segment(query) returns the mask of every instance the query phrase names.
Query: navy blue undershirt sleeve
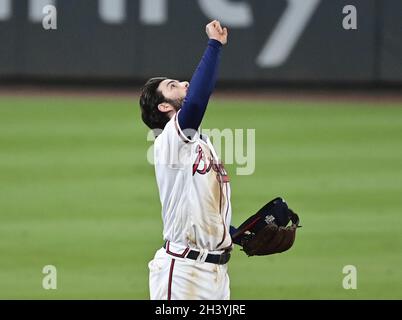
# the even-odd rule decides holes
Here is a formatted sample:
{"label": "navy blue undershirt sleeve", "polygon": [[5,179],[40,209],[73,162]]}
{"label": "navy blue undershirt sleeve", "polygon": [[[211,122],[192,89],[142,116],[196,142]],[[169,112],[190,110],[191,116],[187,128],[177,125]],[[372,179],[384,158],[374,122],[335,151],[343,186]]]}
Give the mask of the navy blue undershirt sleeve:
{"label": "navy blue undershirt sleeve", "polygon": [[[237,228],[233,227],[235,226],[230,225],[230,231],[229,231],[231,236],[233,237],[233,235],[237,232]],[[240,238],[238,238],[235,240],[231,239],[234,241],[232,242],[238,245],[241,245]]]}
{"label": "navy blue undershirt sleeve", "polygon": [[230,225],[230,235],[233,235],[237,230],[234,226]]}
{"label": "navy blue undershirt sleeve", "polygon": [[[190,133],[191,137],[193,136],[195,132],[199,127],[202,121],[210,96],[212,93],[216,83],[217,73],[219,63],[222,44],[218,41],[210,38],[208,45],[200,62],[194,73],[190,82],[189,88],[181,109],[178,115],[178,122],[180,127],[183,131],[187,129],[192,129]],[[186,131],[186,136],[188,135]]]}

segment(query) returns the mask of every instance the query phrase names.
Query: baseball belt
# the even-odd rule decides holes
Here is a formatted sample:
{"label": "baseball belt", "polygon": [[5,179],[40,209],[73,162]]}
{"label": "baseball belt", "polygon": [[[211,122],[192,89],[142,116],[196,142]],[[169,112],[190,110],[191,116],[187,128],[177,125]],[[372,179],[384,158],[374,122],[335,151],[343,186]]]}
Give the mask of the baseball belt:
{"label": "baseball belt", "polygon": [[[224,253],[220,254],[208,254],[205,260],[205,262],[216,264],[221,264],[219,265],[225,264],[229,261],[231,256],[229,252],[225,251]],[[200,252],[195,250],[190,250],[185,257],[194,260],[196,260],[200,254]],[[166,250],[166,241],[163,246]]]}

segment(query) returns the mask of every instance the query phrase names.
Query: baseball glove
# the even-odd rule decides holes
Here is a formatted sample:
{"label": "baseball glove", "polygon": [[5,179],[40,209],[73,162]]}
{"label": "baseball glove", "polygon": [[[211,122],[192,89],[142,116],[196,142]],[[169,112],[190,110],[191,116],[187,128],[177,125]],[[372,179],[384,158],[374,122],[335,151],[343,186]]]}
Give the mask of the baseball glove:
{"label": "baseball glove", "polygon": [[[255,214],[242,223],[232,235],[233,242],[241,246],[244,252],[249,256],[260,256],[269,255],[286,251],[293,246],[296,234],[296,230],[299,226],[299,216],[290,209],[282,198],[278,197],[268,203]],[[292,222],[290,226],[287,226],[290,221]]]}

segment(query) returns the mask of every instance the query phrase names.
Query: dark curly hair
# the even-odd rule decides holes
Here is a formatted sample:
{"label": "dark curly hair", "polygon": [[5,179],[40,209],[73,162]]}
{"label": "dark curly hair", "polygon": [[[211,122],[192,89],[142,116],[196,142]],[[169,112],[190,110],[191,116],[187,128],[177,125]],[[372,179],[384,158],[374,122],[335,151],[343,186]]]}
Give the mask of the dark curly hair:
{"label": "dark curly hair", "polygon": [[140,104],[142,120],[150,129],[163,129],[169,120],[168,115],[158,109],[158,105],[166,100],[162,93],[158,88],[159,84],[164,80],[168,78],[164,77],[156,77],[148,80],[142,88],[141,93],[139,104]]}

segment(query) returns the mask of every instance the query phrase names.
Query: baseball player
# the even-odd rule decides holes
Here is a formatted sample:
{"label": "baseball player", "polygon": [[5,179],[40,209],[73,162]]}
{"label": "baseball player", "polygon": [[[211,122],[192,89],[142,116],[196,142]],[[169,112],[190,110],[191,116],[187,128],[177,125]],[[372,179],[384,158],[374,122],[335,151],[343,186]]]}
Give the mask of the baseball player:
{"label": "baseball player", "polygon": [[164,245],[156,253],[149,265],[149,273],[150,299],[214,299],[218,300],[230,298],[229,281],[227,266],[233,244],[230,233],[231,210],[229,178],[208,137],[198,131],[215,85],[222,46],[227,43],[228,30],[222,27],[219,21],[215,20],[206,25],[206,31],[209,41],[201,60],[192,77],[190,83],[161,77],[151,79],[143,86],[140,101],[142,117],[145,124],[152,129],[161,129],[154,142],[154,155],[155,171],[162,209]]}

